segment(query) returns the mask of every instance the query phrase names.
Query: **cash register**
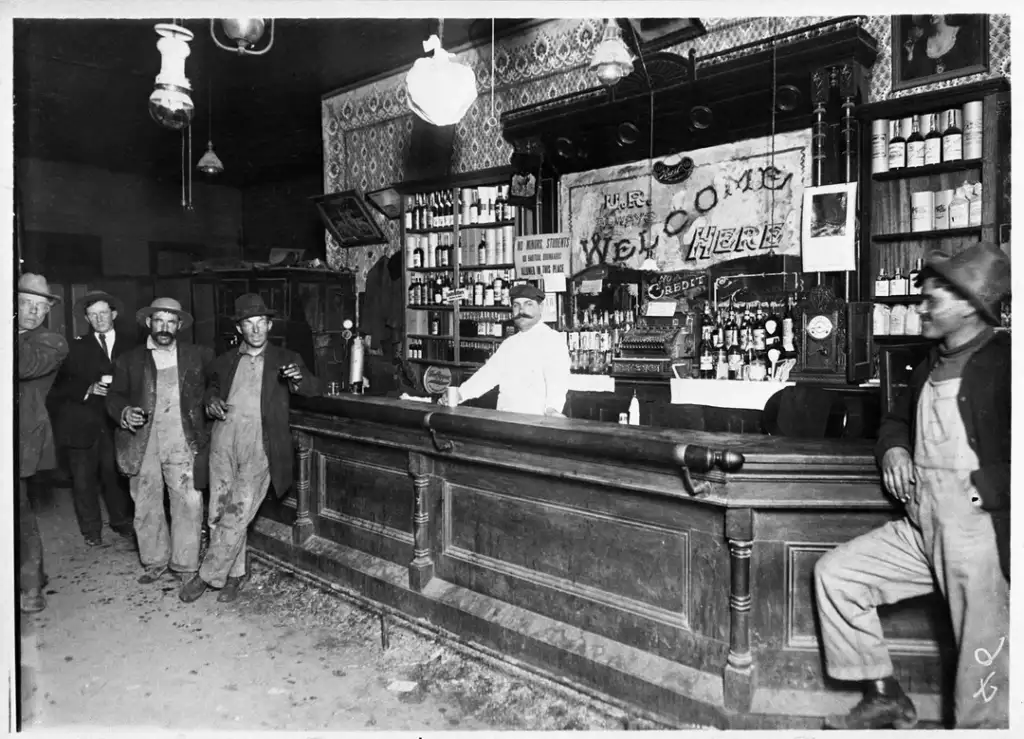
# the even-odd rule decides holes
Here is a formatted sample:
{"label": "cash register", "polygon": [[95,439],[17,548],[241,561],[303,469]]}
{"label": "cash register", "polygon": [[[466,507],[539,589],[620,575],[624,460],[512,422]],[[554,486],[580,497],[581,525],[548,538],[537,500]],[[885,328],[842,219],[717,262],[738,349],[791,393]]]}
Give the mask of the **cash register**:
{"label": "cash register", "polygon": [[694,330],[694,314],[678,310],[676,300],[649,301],[645,306],[643,316],[619,341],[619,356],[613,358],[611,375],[622,377],[636,377],[669,378],[677,376],[690,377],[689,371],[695,351]]}

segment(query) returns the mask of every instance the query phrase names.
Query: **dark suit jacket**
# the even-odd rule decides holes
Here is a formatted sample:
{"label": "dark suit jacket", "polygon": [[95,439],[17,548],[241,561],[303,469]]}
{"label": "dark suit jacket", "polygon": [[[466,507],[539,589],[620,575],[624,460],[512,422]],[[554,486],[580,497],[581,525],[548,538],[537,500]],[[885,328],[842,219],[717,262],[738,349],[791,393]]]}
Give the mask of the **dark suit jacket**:
{"label": "dark suit jacket", "polygon": [[[269,463],[272,484],[278,497],[283,497],[293,483],[293,461],[294,453],[289,421],[291,383],[282,380],[278,374],[279,367],[293,362],[301,369],[303,380],[294,392],[307,397],[320,395],[320,382],[306,367],[300,355],[291,350],[268,344],[265,351],[261,396],[261,411],[264,447]],[[241,356],[237,347],[217,357],[210,369],[206,402],[218,397],[226,401],[230,394],[231,385]]]}
{"label": "dark suit jacket", "polygon": [[[144,343],[121,355],[115,363],[114,380],[106,398],[106,410],[118,427],[115,433],[115,444],[118,466],[126,476],[138,475],[153,424],[151,419],[134,433],[120,427],[121,414],[126,407],[140,407],[152,415],[155,406],[157,369],[150,350]],[[208,459],[209,433],[203,400],[208,370],[215,354],[208,347],[179,342],[177,344],[177,363],[182,424],[186,440],[194,455],[194,480],[197,489],[208,485]]]}
{"label": "dark suit jacket", "polygon": [[[972,481],[982,501],[982,508],[992,515],[1004,575],[1009,579],[1011,412],[1012,379],[1011,372],[1011,342],[1008,334],[996,333],[967,360],[962,372],[958,406],[968,437],[968,443],[979,458],[979,469],[972,473]],[[908,386],[897,398],[891,411],[883,418],[876,447],[876,454],[880,463],[889,448],[903,447],[913,455],[917,406],[921,391],[937,359],[937,351],[933,349],[928,359],[921,363],[912,373]]]}
{"label": "dark suit jacket", "polygon": [[114,427],[106,411],[104,397],[95,395],[86,396],[89,387],[106,374],[113,375],[116,359],[136,346],[133,338],[118,330],[115,336],[112,360],[107,357],[92,331],[70,343],[69,354],[50,396],[50,404],[57,409],[55,427],[57,443],[70,448],[88,448],[94,443],[98,435]]}
{"label": "dark suit jacket", "polygon": [[50,417],[46,405],[46,399],[61,365],[68,353],[67,343],[61,335],[41,327],[18,334],[18,374],[19,478],[30,477],[38,471],[56,468],[56,454]]}

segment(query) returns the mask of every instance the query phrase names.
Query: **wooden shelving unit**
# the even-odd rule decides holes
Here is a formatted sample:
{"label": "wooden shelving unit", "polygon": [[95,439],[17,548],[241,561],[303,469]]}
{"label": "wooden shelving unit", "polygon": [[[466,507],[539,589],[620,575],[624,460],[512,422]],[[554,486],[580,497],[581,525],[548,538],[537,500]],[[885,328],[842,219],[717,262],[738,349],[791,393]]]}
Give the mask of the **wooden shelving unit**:
{"label": "wooden shelving unit", "polygon": [[872,179],[877,182],[907,179],[957,172],[967,172],[981,168],[983,164],[983,159],[970,159],[946,162],[914,168],[908,168],[887,172],[872,174]]}

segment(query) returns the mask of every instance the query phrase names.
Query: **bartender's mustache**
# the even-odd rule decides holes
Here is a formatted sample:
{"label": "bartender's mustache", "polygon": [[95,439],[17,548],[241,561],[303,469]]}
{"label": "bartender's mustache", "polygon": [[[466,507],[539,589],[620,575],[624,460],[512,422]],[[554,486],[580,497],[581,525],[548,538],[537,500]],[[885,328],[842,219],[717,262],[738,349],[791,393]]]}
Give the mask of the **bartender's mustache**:
{"label": "bartender's mustache", "polygon": [[516,314],[513,318],[514,320],[524,318],[531,318],[532,316],[531,314],[525,313],[518,313],[520,314]]}

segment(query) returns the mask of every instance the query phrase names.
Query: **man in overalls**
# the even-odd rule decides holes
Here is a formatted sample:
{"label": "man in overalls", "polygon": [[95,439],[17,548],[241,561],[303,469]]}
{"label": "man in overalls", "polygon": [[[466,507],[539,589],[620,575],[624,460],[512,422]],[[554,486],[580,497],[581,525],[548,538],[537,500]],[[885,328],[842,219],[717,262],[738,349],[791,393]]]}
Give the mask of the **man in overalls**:
{"label": "man in overalls", "polygon": [[828,717],[825,727],[840,729],[909,728],[917,724],[916,708],[896,681],[876,607],[933,592],[936,583],[948,603],[958,654],[954,713],[957,728],[1007,728],[1009,699],[1009,536],[1011,356],[1009,334],[993,330],[999,323],[999,302],[1009,293],[1010,260],[993,244],[976,244],[952,257],[930,254],[921,275],[923,282],[922,335],[938,341],[928,360],[914,370],[909,384],[882,422],[877,450],[886,489],[905,506],[906,516],[836,548],[818,561],[815,571],[816,593],[827,673],[835,679],[862,682],[866,697],[847,715]]}

